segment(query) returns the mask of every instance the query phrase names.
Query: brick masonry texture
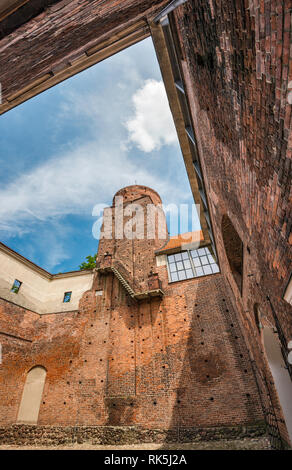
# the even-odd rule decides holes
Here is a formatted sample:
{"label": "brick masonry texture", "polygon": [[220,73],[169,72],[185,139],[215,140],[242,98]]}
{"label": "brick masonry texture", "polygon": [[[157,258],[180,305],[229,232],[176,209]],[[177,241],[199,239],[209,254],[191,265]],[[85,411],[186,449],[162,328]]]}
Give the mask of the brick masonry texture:
{"label": "brick masonry texture", "polygon": [[[272,379],[263,356],[263,348],[254,317],[254,305],[258,304],[261,314],[261,321],[264,326],[273,325],[281,330],[283,343],[287,343],[292,338],[292,308],[282,297],[291,273],[291,106],[288,102],[288,85],[292,78],[291,33],[291,1],[208,1],[192,0],[175,10],[174,21],[182,53],[181,63],[203,169],[221,269],[232,289],[251,358],[269,384]],[[227,258],[231,256],[232,246],[224,244],[222,233],[222,220],[225,215],[229,217],[243,244],[243,260],[242,293],[239,288]],[[269,393],[277,411],[279,406],[275,392],[272,388]],[[279,411],[279,428],[283,420]],[[282,430],[286,440],[287,434]]]}
{"label": "brick masonry texture", "polygon": [[[107,436],[106,426],[132,426],[136,437],[139,429],[156,436],[159,429],[166,440],[186,440],[201,436],[225,437],[230,432],[229,439],[237,435],[244,437],[245,428],[261,435],[265,427],[262,407],[248,353],[234,307],[230,301],[231,291],[221,274],[169,284],[166,265],[156,268],[165,294],[162,298],[152,298],[137,302],[129,297],[118,279],[111,273],[97,272],[92,289],[83,295],[78,313],[55,314],[39,316],[7,302],[1,301],[2,328],[6,334],[3,346],[3,363],[1,367],[1,391],[0,424],[6,426],[15,424],[27,371],[35,365],[42,365],[48,371],[38,421],[39,426],[94,426],[93,432]],[[99,248],[97,266],[101,265],[105,254],[109,252],[122,263],[131,283],[131,274],[138,251],[147,252],[147,258],[136,258],[144,277],[138,273],[135,287],[144,286],[149,270],[155,269],[155,249],[163,243],[157,237],[152,240],[121,240],[101,240]],[[160,200],[156,193],[148,188],[135,186],[123,191],[124,200],[139,201],[143,204],[150,200],[158,204]],[[3,431],[3,443],[11,442],[8,437],[31,432],[13,427]],[[103,290],[103,296],[96,295],[96,290]],[[33,343],[22,341],[20,336]],[[36,433],[42,435],[41,427]]]}
{"label": "brick masonry texture", "polygon": [[[49,7],[43,12],[18,28],[0,40],[0,64],[3,99],[30,83],[35,79],[48,73],[54,74],[54,71],[63,69],[71,61],[81,56],[89,48],[95,45],[97,41],[106,39],[117,30],[119,30],[136,21],[154,13],[165,5],[166,0],[142,0],[138,2],[134,0],[125,0],[121,1],[111,0],[62,0]],[[13,78],[10,76],[13,69]]]}
{"label": "brick masonry texture", "polygon": [[242,300],[230,275],[229,279],[236,296],[249,312],[253,312],[252,303],[258,300],[265,310],[270,310],[265,297],[269,294],[288,341],[292,335],[292,324],[291,307],[281,298],[291,273],[291,246],[289,242],[292,221],[290,200],[291,192],[291,144],[290,121],[291,107],[287,100],[288,83],[292,78],[292,59],[290,50],[291,2],[198,1],[193,0],[176,10],[176,20],[185,60],[182,66],[186,72],[184,77],[189,95],[198,144],[207,185],[207,192],[212,210],[214,228],[221,263],[227,276],[230,272],[226,257],[221,231],[222,216],[227,213],[244,244],[245,273]]}
{"label": "brick masonry texture", "polygon": [[[255,304],[259,306],[262,324],[275,326],[285,344],[292,338],[292,308],[282,297],[291,273],[291,106],[288,102],[289,83],[292,79],[291,32],[291,0],[190,0],[175,10],[171,22],[181,48],[181,66],[196,136],[222,274],[168,285],[165,266],[155,267],[154,254],[158,240],[151,245],[128,246],[124,242],[111,245],[107,240],[101,244],[99,256],[110,250],[114,260],[122,262],[132,287],[146,289],[149,270],[156,268],[166,294],[161,301],[157,298],[137,304],[129,298],[113,274],[96,275],[94,288],[83,296],[78,313],[54,315],[43,318],[7,303],[1,302],[4,346],[11,365],[1,365],[1,425],[15,423],[26,373],[33,365],[42,364],[48,372],[39,418],[40,425],[145,426],[149,429],[177,429],[181,427],[203,427],[262,422],[264,411],[274,410],[277,425],[284,440],[289,441],[272,377],[263,354],[262,340],[255,321]],[[4,99],[37,78],[60,69],[74,57],[79,57],[99,39],[107,39],[113,31],[144,17],[148,18],[166,2],[67,1],[62,0],[0,40],[0,76]],[[227,215],[243,244],[242,275],[236,279],[230,267],[233,247],[222,236],[222,217]],[[144,203],[158,196],[147,189]],[[139,251],[148,253],[144,266]],[[96,289],[103,289],[103,296],[95,297]]]}

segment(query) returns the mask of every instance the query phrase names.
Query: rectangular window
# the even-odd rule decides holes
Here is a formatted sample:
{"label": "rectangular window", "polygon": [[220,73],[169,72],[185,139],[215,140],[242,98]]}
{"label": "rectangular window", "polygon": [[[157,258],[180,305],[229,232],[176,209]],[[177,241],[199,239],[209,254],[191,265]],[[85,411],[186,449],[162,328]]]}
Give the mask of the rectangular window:
{"label": "rectangular window", "polygon": [[219,267],[214,257],[210,252],[209,248],[204,247],[196,250],[185,251],[171,255],[168,255],[168,261],[170,280],[172,282],[198,277],[219,273]]}
{"label": "rectangular window", "polygon": [[71,298],[72,292],[65,292],[64,295],[63,303],[67,303],[70,302]]}
{"label": "rectangular window", "polygon": [[170,273],[171,281],[175,281],[188,279],[194,277],[193,270],[189,259],[189,255],[187,251],[176,254],[168,256],[168,260]]}
{"label": "rectangular window", "polygon": [[21,286],[22,282],[18,281],[20,280],[15,280],[11,289],[12,292],[17,294],[18,293]]}

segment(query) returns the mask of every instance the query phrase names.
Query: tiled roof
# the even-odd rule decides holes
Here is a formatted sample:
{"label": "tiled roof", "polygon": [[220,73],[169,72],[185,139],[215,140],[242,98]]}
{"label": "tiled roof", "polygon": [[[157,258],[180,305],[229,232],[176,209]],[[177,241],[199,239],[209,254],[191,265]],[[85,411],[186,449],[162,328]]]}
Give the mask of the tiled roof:
{"label": "tiled roof", "polygon": [[189,232],[182,234],[177,235],[170,237],[168,241],[165,246],[164,245],[161,249],[157,250],[156,254],[162,254],[168,252],[177,251],[181,249],[184,249],[184,245],[189,245],[193,243],[196,244],[201,244],[204,240],[203,232],[200,229],[199,231]]}

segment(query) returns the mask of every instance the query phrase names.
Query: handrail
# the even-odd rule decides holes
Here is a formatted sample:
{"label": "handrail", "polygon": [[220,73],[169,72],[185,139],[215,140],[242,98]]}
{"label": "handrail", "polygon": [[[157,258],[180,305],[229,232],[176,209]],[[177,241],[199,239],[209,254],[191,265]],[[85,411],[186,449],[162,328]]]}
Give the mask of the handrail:
{"label": "handrail", "polygon": [[96,271],[107,272],[112,272],[117,278],[122,285],[130,296],[132,298],[136,300],[141,300],[145,298],[157,296],[161,297],[165,294],[160,287],[157,289],[151,290],[147,290],[143,292],[137,292],[135,288],[136,287],[135,282],[133,288],[130,283],[120,271],[121,267],[124,272],[128,273],[125,267],[119,261],[114,261],[113,265],[108,266],[104,267],[98,267]]}

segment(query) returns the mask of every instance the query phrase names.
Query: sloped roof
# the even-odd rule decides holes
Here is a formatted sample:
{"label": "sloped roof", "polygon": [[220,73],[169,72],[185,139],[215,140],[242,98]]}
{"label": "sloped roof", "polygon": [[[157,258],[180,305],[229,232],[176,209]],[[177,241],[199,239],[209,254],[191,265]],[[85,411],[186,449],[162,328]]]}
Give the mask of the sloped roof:
{"label": "sloped roof", "polygon": [[171,236],[165,246],[160,249],[156,251],[156,254],[162,254],[180,251],[180,250],[187,249],[187,246],[193,244],[198,246],[195,247],[201,246],[202,242],[204,242],[204,238],[202,230],[198,230],[200,231],[189,232],[182,234]]}

